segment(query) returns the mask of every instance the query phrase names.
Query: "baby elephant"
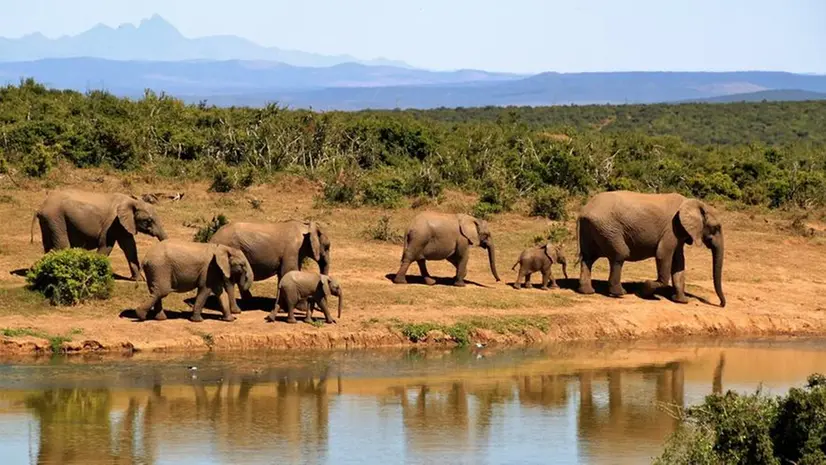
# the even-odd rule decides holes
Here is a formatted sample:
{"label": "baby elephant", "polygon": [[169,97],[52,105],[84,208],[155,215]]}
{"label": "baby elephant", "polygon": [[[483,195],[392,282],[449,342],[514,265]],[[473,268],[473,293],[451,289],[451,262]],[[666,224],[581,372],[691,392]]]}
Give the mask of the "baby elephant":
{"label": "baby elephant", "polygon": [[336,322],[331,318],[327,301],[330,295],[338,296],[338,318],[340,318],[343,300],[342,290],[339,281],[331,277],[313,272],[293,270],[287,273],[279,280],[276,298],[276,306],[268,316],[267,321],[275,321],[279,307],[288,313],[287,323],[295,323],[294,310],[297,304],[302,301],[306,301],[308,305],[304,322],[312,323],[312,313],[316,304],[324,314],[327,324]]}
{"label": "baby elephant", "polygon": [[[146,320],[148,311],[154,307],[156,320],[166,320],[161,300],[172,292],[181,293],[197,289],[197,294],[190,320],[194,322],[203,322],[201,311],[210,293],[214,293],[221,303],[224,321],[235,321],[234,313],[240,313],[234,301],[234,285],[244,290],[249,288],[253,281],[253,273],[250,265],[241,250],[222,245],[191,242],[167,239],[154,245],[147,253],[142,265],[146,276],[146,281],[151,297],[136,309],[139,320]],[[221,297],[223,291],[226,291],[228,299],[227,304]]]}
{"label": "baby elephant", "polygon": [[521,289],[520,281],[524,280],[525,287],[529,287],[531,274],[538,271],[542,271],[542,284],[541,289],[547,290],[549,277],[552,288],[559,288],[551,272],[551,264],[558,263],[562,265],[564,276],[568,279],[566,258],[561,247],[546,243],[546,244],[533,247],[524,250],[521,254],[518,261],[513,265],[512,270],[518,265],[520,266],[517,277],[514,283],[515,289]]}

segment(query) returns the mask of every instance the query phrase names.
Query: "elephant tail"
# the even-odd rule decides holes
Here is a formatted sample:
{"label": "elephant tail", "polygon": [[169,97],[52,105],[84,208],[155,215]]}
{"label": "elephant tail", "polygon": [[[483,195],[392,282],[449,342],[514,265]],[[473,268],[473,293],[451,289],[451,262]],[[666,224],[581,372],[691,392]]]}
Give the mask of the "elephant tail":
{"label": "elephant tail", "polygon": [[37,212],[33,215],[30,227],[30,243],[33,243],[35,221],[36,221],[38,217],[38,213]]}
{"label": "elephant tail", "polygon": [[580,225],[581,221],[580,218],[577,218],[576,225],[575,242],[576,240],[576,255],[575,266],[580,264],[582,260],[582,248],[580,236]]}
{"label": "elephant tail", "polygon": [[516,266],[519,265],[520,261],[518,259],[514,264],[511,269],[513,270],[511,271],[515,270]]}

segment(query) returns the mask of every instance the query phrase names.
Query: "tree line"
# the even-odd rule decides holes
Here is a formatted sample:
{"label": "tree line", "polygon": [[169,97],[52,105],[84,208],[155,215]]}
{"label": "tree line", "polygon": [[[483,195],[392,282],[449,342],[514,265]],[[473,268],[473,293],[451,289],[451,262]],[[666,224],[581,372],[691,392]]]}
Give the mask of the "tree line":
{"label": "tree line", "polygon": [[35,177],[45,176],[60,158],[78,167],[110,166],[119,170],[150,169],[161,176],[211,178],[213,191],[242,189],[280,171],[304,175],[323,183],[324,201],[394,207],[408,198],[437,198],[446,186],[480,194],[476,212],[482,215],[506,211],[522,198],[530,203],[533,213],[553,217],[565,216],[558,206],[570,196],[605,190],[628,189],[649,192],[674,191],[705,199],[719,199],[772,208],[826,206],[826,102],[591,106],[453,109],[406,111],[319,112],[285,109],[273,103],[263,108],[234,107],[222,108],[202,103],[189,105],[173,97],[148,91],[139,99],[120,98],[103,91],[80,92],[51,89],[30,79],[0,89],[0,170]]}

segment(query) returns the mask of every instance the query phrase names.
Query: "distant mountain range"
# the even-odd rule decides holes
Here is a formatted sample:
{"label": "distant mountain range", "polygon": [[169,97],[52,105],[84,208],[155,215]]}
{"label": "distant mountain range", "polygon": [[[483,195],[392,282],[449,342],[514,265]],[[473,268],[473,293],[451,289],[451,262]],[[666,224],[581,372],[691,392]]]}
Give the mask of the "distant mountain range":
{"label": "distant mountain range", "polygon": [[408,68],[407,63],[382,58],[363,60],[348,55],[330,56],[262,46],[237,36],[223,35],[194,38],[186,38],[173,26],[157,14],[141,21],[137,27],[127,23],[114,28],[101,24],[75,36],[67,36],[51,39],[39,33],[30,34],[20,38],[0,38],[0,61],[27,61],[48,58],[68,58],[89,57],[116,60],[182,61],[187,60],[255,60],[274,61],[304,67],[325,67],[343,63],[353,63]]}
{"label": "distant mountain range", "polygon": [[348,56],[329,56],[264,47],[234,36],[185,37],[158,15],[140,22],[138,26],[127,24],[114,28],[100,25],[76,36],[49,39],[37,33],[17,39],[0,39],[0,84],[17,84],[21,78],[31,77],[51,87],[82,91],[104,89],[121,96],[139,97],[148,89],[167,92],[190,102],[206,101],[216,105],[239,105],[260,106],[273,102],[296,108],[313,108],[319,110],[342,110],[527,105],[652,103],[695,101],[711,102],[777,100],[821,100],[826,92],[826,76],[754,71],[736,72],[655,72],[543,73],[531,76],[474,70],[432,71],[414,68],[402,62],[383,60],[361,60]]}
{"label": "distant mountain range", "polygon": [[544,73],[532,76],[513,75],[472,70],[437,72],[417,69],[347,63],[324,68],[291,66],[279,63],[252,61],[196,61],[174,62],[144,61],[118,61],[90,58],[74,58],[0,63],[0,84],[17,84],[21,78],[31,77],[51,87],[82,91],[104,89],[121,96],[139,97],[148,89],[166,92],[190,102],[206,101],[219,106],[237,105],[260,106],[273,102],[296,108],[312,108],[318,110],[346,110],[373,109],[497,106],[521,105],[532,106],[571,104],[607,104],[700,101],[819,100],[826,91],[826,76],[770,72],[654,72]]}

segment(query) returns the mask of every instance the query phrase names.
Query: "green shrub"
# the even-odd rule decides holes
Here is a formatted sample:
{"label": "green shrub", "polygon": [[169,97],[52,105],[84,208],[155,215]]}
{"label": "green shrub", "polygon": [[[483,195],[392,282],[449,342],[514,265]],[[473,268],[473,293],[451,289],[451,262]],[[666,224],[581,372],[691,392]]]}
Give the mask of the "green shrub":
{"label": "green shrub", "polygon": [[387,177],[383,177],[367,178],[362,180],[361,186],[362,202],[367,205],[378,206],[388,208],[398,208],[403,200],[404,184],[400,178],[392,176]]}
{"label": "green shrub", "polygon": [[557,186],[548,186],[538,190],[533,193],[531,201],[531,215],[545,217],[552,220],[564,220],[568,217],[566,206],[568,195],[567,191]]}
{"label": "green shrub", "polygon": [[220,166],[215,170],[212,183],[209,190],[213,192],[226,193],[235,190],[242,190],[247,188],[254,184],[255,178],[254,170],[250,167],[242,168],[232,168],[225,166]]}
{"label": "green shrub", "polygon": [[695,196],[701,198],[707,198],[717,196],[734,200],[740,199],[743,194],[737,185],[727,174],[720,172],[716,172],[710,175],[695,175],[688,181],[689,187]]}
{"label": "green shrub", "polygon": [[791,463],[802,464],[823,464],[826,458],[826,377],[820,374],[813,374],[803,388],[792,388],[784,397],[768,397],[759,391],[746,396],[732,391],[707,396],[702,404],[684,410],[684,422],[670,438],[663,453],[654,463],[661,464],[709,464],[776,465]]}
{"label": "green shrub", "polygon": [[472,216],[482,219],[489,219],[492,215],[500,213],[504,210],[500,205],[496,205],[491,203],[485,202],[480,201],[475,204],[472,211]]}
{"label": "green shrub", "polygon": [[429,198],[438,198],[442,192],[444,187],[444,183],[442,178],[438,171],[433,166],[424,166],[407,180],[405,188],[405,194],[412,196],[425,196]]}
{"label": "green shrub", "polygon": [[111,265],[108,257],[94,251],[72,248],[73,249],[53,250],[43,256],[28,272],[26,278],[29,289],[40,293],[50,300],[53,305],[74,305],[90,299],[106,299],[110,296],[114,283]]}
{"label": "green shrub", "polygon": [[562,244],[574,235],[562,224],[558,224],[551,227],[542,234],[536,235],[533,240],[534,245],[544,244],[549,242],[553,244]]}
{"label": "green shrub", "polygon": [[41,143],[37,143],[33,148],[22,160],[22,170],[27,176],[39,178],[45,176],[53,167],[55,159],[54,149],[46,146]]}
{"label": "green shrub", "polygon": [[193,238],[195,242],[207,243],[211,238],[220,228],[229,223],[229,221],[224,214],[218,214],[212,218],[209,222],[202,227],[198,229]]}

